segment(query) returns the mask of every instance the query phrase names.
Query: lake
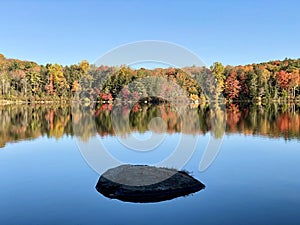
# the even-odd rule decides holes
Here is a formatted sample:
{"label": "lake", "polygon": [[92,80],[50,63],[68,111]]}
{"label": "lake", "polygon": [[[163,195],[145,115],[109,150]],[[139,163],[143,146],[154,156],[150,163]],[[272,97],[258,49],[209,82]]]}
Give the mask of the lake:
{"label": "lake", "polygon": [[[151,104],[136,104],[133,108],[104,105],[97,108],[89,107],[74,107],[63,105],[36,105],[0,106],[1,121],[0,126],[0,225],[44,224],[183,224],[300,224],[299,212],[300,208],[300,107],[296,105],[282,105],[276,104],[264,106],[241,104],[229,104],[224,111],[212,107],[190,105],[183,110],[166,103]],[[99,193],[95,188],[101,174],[111,166],[94,144],[94,149],[87,144],[90,140],[96,140],[99,145],[103,145],[113,159],[121,164],[158,165],[170,156],[175,155],[179,145],[183,143],[183,149],[174,161],[167,162],[168,167],[185,170],[205,185],[205,189],[190,195],[153,203],[132,203],[108,198]],[[219,140],[219,145],[214,151],[205,168],[199,169],[201,162],[206,153],[208,144],[212,139]],[[187,143],[195,141],[192,151]]]}

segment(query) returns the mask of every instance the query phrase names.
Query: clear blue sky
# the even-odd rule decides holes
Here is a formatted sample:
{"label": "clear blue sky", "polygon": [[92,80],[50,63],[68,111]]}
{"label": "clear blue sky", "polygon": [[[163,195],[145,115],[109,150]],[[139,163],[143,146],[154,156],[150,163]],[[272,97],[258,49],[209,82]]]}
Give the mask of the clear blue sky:
{"label": "clear blue sky", "polygon": [[6,57],[32,60],[41,64],[56,62],[62,64],[73,64],[85,59],[94,62],[97,58],[113,48],[125,43],[144,40],[160,40],[173,42],[186,47],[196,53],[209,66],[215,61],[233,65],[265,61],[274,59],[293,58],[300,58],[300,3],[296,0],[275,1],[257,0],[210,0],[205,1],[163,0],[159,1],[125,0],[88,1],[70,0],[66,1],[52,0],[34,0],[28,1],[0,0],[0,50]]}

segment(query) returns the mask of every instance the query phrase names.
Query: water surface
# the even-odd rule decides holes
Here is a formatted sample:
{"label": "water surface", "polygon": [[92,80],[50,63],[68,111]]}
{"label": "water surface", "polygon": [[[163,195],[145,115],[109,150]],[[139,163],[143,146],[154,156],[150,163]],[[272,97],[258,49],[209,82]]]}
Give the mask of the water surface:
{"label": "water surface", "polygon": [[[300,153],[299,149],[300,129],[300,112],[296,106],[243,107],[234,105],[227,107],[225,118],[226,126],[224,130],[217,130],[212,127],[210,120],[212,113],[207,107],[186,110],[190,118],[189,129],[181,130],[182,118],[169,105],[141,106],[141,110],[132,110],[124,109],[124,118],[129,115],[130,129],[116,134],[112,125],[109,105],[93,111],[96,133],[87,124],[80,134],[72,129],[74,121],[84,121],[84,114],[72,114],[72,109],[64,106],[18,106],[1,107],[0,112],[2,119],[0,129],[1,144],[0,153],[0,212],[1,224],[170,224],[299,224],[300,197],[299,192]],[[171,155],[182,132],[188,135],[199,137],[195,152],[184,168],[205,185],[205,189],[192,195],[158,203],[131,203],[108,199],[96,191],[95,187],[100,175],[90,168],[76,145],[76,139],[86,140],[95,135],[111,150],[111,154],[123,161],[132,164],[154,164]],[[150,137],[147,123],[157,117],[161,117],[167,126],[162,130],[159,122],[152,124],[152,131],[165,134],[163,143],[153,150],[148,152],[133,151],[123,146],[117,139],[133,133],[141,139]],[[199,172],[199,163],[211,135],[219,136],[224,134],[222,146],[216,159],[207,170]],[[122,128],[122,119],[118,122]],[[200,124],[196,130],[194,124]]]}

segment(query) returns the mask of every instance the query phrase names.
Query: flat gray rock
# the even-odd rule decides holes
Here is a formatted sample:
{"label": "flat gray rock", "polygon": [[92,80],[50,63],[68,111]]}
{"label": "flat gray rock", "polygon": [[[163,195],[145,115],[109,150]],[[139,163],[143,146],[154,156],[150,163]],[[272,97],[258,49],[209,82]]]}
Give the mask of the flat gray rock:
{"label": "flat gray rock", "polygon": [[151,166],[137,165],[123,165],[110,169],[103,174],[101,176],[96,186],[97,191],[109,198],[120,199],[118,200],[133,202],[157,202],[167,200],[197,192],[205,188],[205,185],[191,176],[187,173],[183,171],[178,171],[173,169],[163,168],[159,168]]}

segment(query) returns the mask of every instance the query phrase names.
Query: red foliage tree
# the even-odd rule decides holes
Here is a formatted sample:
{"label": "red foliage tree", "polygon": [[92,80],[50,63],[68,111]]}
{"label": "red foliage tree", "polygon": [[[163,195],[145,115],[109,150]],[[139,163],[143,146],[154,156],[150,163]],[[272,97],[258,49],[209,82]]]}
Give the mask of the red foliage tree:
{"label": "red foliage tree", "polygon": [[230,99],[233,100],[238,98],[239,94],[241,88],[240,83],[237,79],[237,75],[235,71],[231,71],[229,76],[226,78],[225,85],[225,92],[226,96]]}
{"label": "red foliage tree", "polygon": [[281,70],[281,71],[277,73],[276,77],[278,85],[284,90],[288,90],[289,88],[290,74],[288,72]]}

